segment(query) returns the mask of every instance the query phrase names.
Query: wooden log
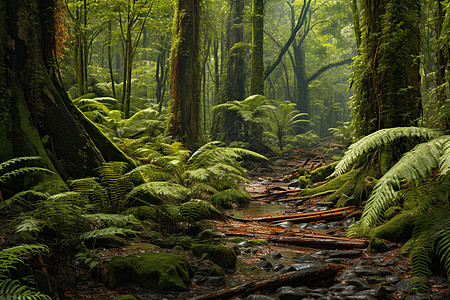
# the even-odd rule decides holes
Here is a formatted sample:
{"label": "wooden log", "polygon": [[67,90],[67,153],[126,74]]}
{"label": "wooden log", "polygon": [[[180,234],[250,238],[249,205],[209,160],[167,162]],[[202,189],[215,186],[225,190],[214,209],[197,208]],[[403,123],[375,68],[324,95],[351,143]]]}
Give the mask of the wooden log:
{"label": "wooden log", "polygon": [[280,195],[289,193],[293,193],[302,191],[304,189],[291,189],[293,190],[288,190],[277,192],[264,194],[264,195],[251,196],[252,199],[255,199],[267,197]]}
{"label": "wooden log", "polygon": [[353,206],[348,206],[346,207],[340,208],[322,211],[315,212],[311,213],[299,213],[283,215],[265,217],[257,218],[253,218],[252,221],[261,222],[271,222],[275,221],[286,220],[294,218],[313,216],[315,216],[327,214],[335,212],[341,212],[351,210],[353,211],[356,208]]}
{"label": "wooden log", "polygon": [[369,243],[369,240],[357,239],[337,239],[330,236],[328,238],[308,236],[287,236],[285,237],[271,237],[266,239],[269,241],[275,243],[286,244],[298,246],[311,247],[315,248],[340,249],[351,249],[358,248],[363,249],[367,247]]}
{"label": "wooden log", "polygon": [[348,210],[347,210],[335,212],[323,214],[308,216],[301,216],[294,218],[282,219],[284,220],[270,222],[270,224],[272,224],[282,222],[302,223],[307,222],[322,221],[326,221],[339,220],[344,219],[346,215],[345,212],[349,213],[353,211],[354,211],[354,209],[350,209]]}
{"label": "wooden log", "polygon": [[288,273],[284,274],[275,275],[267,279],[264,279],[259,281],[246,283],[232,288],[227,288],[201,296],[190,298],[192,300],[224,299],[231,298],[237,296],[247,296],[259,291],[274,290],[282,286],[299,286],[308,283],[332,278],[336,277],[338,273],[344,269],[344,267],[336,265],[329,265],[322,267],[314,267]]}

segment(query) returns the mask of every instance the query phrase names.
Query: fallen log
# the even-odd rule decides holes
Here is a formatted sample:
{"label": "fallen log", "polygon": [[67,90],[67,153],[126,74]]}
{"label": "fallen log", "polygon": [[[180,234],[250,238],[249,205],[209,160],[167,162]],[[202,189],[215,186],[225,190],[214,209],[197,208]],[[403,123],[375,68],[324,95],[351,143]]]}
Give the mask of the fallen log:
{"label": "fallen log", "polygon": [[283,222],[302,223],[320,221],[331,221],[344,219],[347,214],[353,211],[354,211],[354,209],[350,209],[348,210],[347,210],[335,212],[323,214],[308,216],[302,216],[294,218],[282,219],[284,220],[270,222],[271,225],[275,223]]}
{"label": "fallen log", "polygon": [[191,298],[191,300],[225,299],[231,298],[235,296],[247,296],[259,291],[274,290],[282,286],[299,286],[308,283],[332,278],[336,277],[338,273],[344,269],[344,267],[336,265],[329,265],[322,267],[314,267],[288,273],[284,274],[275,275],[267,279],[264,279],[260,281],[246,283],[232,288],[227,288],[208,294]]}
{"label": "fallen log", "polygon": [[264,195],[251,196],[252,199],[256,199],[261,198],[273,196],[285,194],[289,193],[293,193],[302,191],[304,189],[291,189],[293,190],[288,190],[277,192],[264,194]]}
{"label": "fallen log", "polygon": [[369,240],[357,239],[346,239],[330,237],[325,238],[321,237],[303,236],[295,236],[290,237],[273,237],[267,238],[267,240],[274,243],[287,244],[291,245],[309,247],[318,248],[337,249],[335,248],[344,249],[350,249],[359,248],[363,249],[367,247],[369,243]]}
{"label": "fallen log", "polygon": [[311,195],[296,197],[289,198],[285,199],[275,200],[278,202],[289,202],[299,200],[299,201],[295,203],[296,207],[300,205],[307,200],[317,197],[327,195],[335,192],[337,190],[328,190],[330,191],[326,191],[318,193]]}
{"label": "fallen log", "polygon": [[283,215],[265,217],[257,218],[253,218],[252,221],[261,222],[271,222],[296,218],[314,216],[318,216],[336,212],[350,211],[349,210],[353,211],[356,208],[353,206],[348,206],[346,207],[340,208],[309,213],[299,213]]}

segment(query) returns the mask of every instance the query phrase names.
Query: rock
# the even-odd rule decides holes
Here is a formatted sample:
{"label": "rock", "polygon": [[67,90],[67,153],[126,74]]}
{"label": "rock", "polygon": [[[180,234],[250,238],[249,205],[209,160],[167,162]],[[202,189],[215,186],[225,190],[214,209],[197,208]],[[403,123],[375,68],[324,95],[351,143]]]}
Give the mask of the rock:
{"label": "rock", "polygon": [[333,222],[329,222],[328,225],[330,227],[339,227],[343,226],[341,222],[339,221],[335,221]]}
{"label": "rock", "polygon": [[382,276],[370,276],[366,278],[367,282],[370,284],[378,284],[384,281],[386,279]]}
{"label": "rock", "polygon": [[270,270],[274,267],[273,266],[270,262],[266,260],[263,260],[257,263],[257,267],[258,267],[265,270]]}
{"label": "rock", "polygon": [[133,281],[136,276],[136,270],[134,266],[131,261],[127,257],[120,255],[116,255],[110,261],[106,263],[106,267],[108,275],[106,282],[106,286],[111,289],[119,287],[129,283]]}
{"label": "rock", "polygon": [[348,296],[344,299],[349,300],[374,300],[378,299],[370,295],[350,295],[352,296]]}
{"label": "rock", "polygon": [[402,211],[402,208],[399,206],[391,206],[385,211],[384,216],[386,220],[389,220],[396,216],[398,213]]}
{"label": "rock", "polygon": [[288,187],[291,188],[297,188],[299,187],[299,183],[298,180],[296,180],[288,184]]}
{"label": "rock", "polygon": [[[345,289],[338,295],[346,297],[348,296],[354,295],[356,293],[355,288],[355,286],[351,285],[349,285],[348,288]],[[344,298],[346,299],[348,298]]]}
{"label": "rock", "polygon": [[414,226],[414,217],[411,211],[403,211],[383,225],[374,228],[371,232],[371,237],[376,237],[390,241],[395,242],[399,242],[403,243],[407,241],[412,237],[412,233]]}
{"label": "rock", "polygon": [[356,267],[354,271],[356,275],[360,277],[363,276],[381,276],[381,272],[378,270],[377,269],[365,266]]}
{"label": "rock", "polygon": [[309,262],[305,263],[301,263],[295,264],[288,266],[285,267],[279,271],[282,274],[293,271],[296,271],[308,268],[317,267],[321,267],[325,264],[322,263]]}
{"label": "rock", "polygon": [[287,221],[283,222],[274,224],[277,226],[286,227],[290,227],[294,226],[294,223]]}
{"label": "rock", "polygon": [[285,266],[281,264],[277,264],[273,267],[273,271],[277,272],[284,268]]}
{"label": "rock", "polygon": [[[133,257],[133,262],[136,269],[137,277],[134,282],[135,282],[144,289],[156,289],[166,291],[182,291],[187,290],[193,270],[184,256],[171,253],[156,253],[148,252],[143,254],[139,254]],[[127,273],[126,276],[130,276]]]}
{"label": "rock", "polygon": [[[404,300],[425,300],[434,299],[431,296],[419,293],[418,294],[412,295],[407,295],[407,296],[402,299]],[[449,299],[447,298],[440,298],[443,299]]]}
{"label": "rock", "polygon": [[245,241],[249,241],[245,238],[241,237],[234,237],[230,239],[227,241],[238,244]]}
{"label": "rock", "polygon": [[84,244],[89,248],[91,249],[98,248],[104,248],[108,249],[113,248],[120,248],[125,246],[129,244],[129,242],[124,238],[114,235],[109,235],[107,236],[101,237],[89,238],[84,240]]}
{"label": "rock", "polygon": [[302,256],[296,257],[292,259],[293,261],[298,262],[321,262],[323,261],[319,258],[311,255],[304,255]]}
{"label": "rock", "polygon": [[270,296],[264,295],[258,295],[252,294],[254,295],[250,295],[245,298],[245,300],[278,300],[275,298]]}
{"label": "rock", "polygon": [[307,296],[308,294],[306,291],[300,288],[283,287],[283,288],[277,295],[280,300],[292,300],[301,299]]}
{"label": "rock", "polygon": [[336,251],[330,252],[329,257],[332,258],[356,258],[361,256],[362,252],[361,250],[350,250],[348,251],[342,251],[340,252]]}
{"label": "rock", "polygon": [[311,185],[312,182],[310,178],[309,179],[309,175],[305,176],[300,176],[298,180],[299,186],[299,188],[304,189],[310,185]]}
{"label": "rock", "polygon": [[211,260],[216,264],[227,270],[233,271],[236,267],[237,257],[235,253],[232,248],[226,247],[219,245],[197,244],[192,244],[192,251],[194,256],[201,257],[205,253],[207,254],[207,258]]}
{"label": "rock", "polygon": [[204,285],[209,286],[218,286],[225,285],[225,280],[224,276],[207,276]]}
{"label": "rock", "polygon": [[346,261],[346,259],[334,258],[328,258],[330,259],[326,259],[325,262],[328,263],[335,264],[339,264],[343,262],[341,261]]}
{"label": "rock", "polygon": [[344,290],[347,286],[348,285],[342,284],[336,284],[332,286],[327,289],[331,292],[340,292]]}
{"label": "rock", "polygon": [[344,270],[337,278],[337,280],[341,281],[346,280],[352,279],[357,277],[353,270]]}
{"label": "rock", "polygon": [[328,250],[323,250],[316,252],[315,255],[322,256],[326,256],[328,255],[330,251]]}
{"label": "rock", "polygon": [[209,267],[204,267],[200,268],[195,272],[195,276],[202,276],[200,277],[207,276],[224,276],[225,274],[225,273],[221,267],[215,264],[213,264]]}
{"label": "rock", "polygon": [[311,225],[309,229],[312,230],[324,230],[329,228],[327,224],[325,223],[320,223],[312,225]]}
{"label": "rock", "polygon": [[399,283],[397,282],[401,281],[401,278],[398,276],[389,276],[391,277],[387,277],[386,279],[389,283],[394,284]]}
{"label": "rock", "polygon": [[290,183],[291,180],[290,179],[288,176],[284,176],[282,179],[282,182],[285,183]]}
{"label": "rock", "polygon": [[404,279],[400,281],[396,284],[396,288],[404,293],[409,293],[416,285],[416,283],[412,282],[412,279],[410,278],[406,279]]}
{"label": "rock", "polygon": [[280,253],[276,253],[272,255],[271,254],[271,258],[278,259],[282,258],[282,254]]}
{"label": "rock", "polygon": [[386,299],[387,292],[384,288],[383,286],[380,286],[375,289],[364,290],[356,293],[355,296],[358,295],[369,295],[375,298],[380,299]]}
{"label": "rock", "polygon": [[350,226],[356,222],[356,219],[353,217],[351,217],[343,221],[343,224],[344,228],[348,229]]}
{"label": "rock", "polygon": [[300,223],[296,226],[301,229],[305,229],[309,228],[310,224],[308,223]]}
{"label": "rock", "polygon": [[249,243],[248,241],[241,241],[243,242],[239,242],[237,245],[241,247],[248,247]]}
{"label": "rock", "polygon": [[370,251],[373,253],[383,253],[388,251],[388,247],[386,243],[381,239],[377,238],[371,238],[369,246],[370,246]]}
{"label": "rock", "polygon": [[351,285],[355,286],[355,289],[359,291],[367,289],[370,289],[370,285],[367,282],[360,278],[352,278],[348,280],[348,284]]}
{"label": "rock", "polygon": [[254,246],[256,246],[267,245],[268,243],[269,242],[265,239],[252,239],[254,240],[250,240],[250,244]]}

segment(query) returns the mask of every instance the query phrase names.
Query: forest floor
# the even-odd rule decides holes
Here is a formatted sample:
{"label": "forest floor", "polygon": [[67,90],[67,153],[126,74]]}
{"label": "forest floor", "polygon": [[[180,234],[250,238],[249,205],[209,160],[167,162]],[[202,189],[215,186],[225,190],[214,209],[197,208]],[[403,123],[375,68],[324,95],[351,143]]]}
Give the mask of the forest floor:
{"label": "forest floor", "polygon": [[[252,182],[245,184],[245,189],[254,199],[248,208],[236,208],[225,212],[230,217],[228,222],[209,221],[209,224],[221,235],[227,246],[239,245],[240,252],[236,271],[226,274],[225,278],[196,274],[192,280],[190,290],[183,293],[151,293],[133,288],[125,287],[113,290],[107,289],[103,283],[92,279],[89,273],[80,270],[76,291],[66,293],[67,299],[109,299],[122,294],[131,294],[140,299],[260,299],[264,300],[281,299],[448,299],[448,284],[444,275],[431,278],[431,291],[427,293],[408,294],[411,284],[411,262],[397,254],[402,244],[388,243],[388,251],[383,253],[375,253],[370,250],[368,239],[350,239],[345,237],[347,227],[356,221],[361,212],[352,207],[337,210],[321,196],[305,200],[299,203],[295,196],[298,192],[296,170],[302,165],[307,171],[332,162],[309,153],[291,151],[288,155],[271,160],[271,165],[255,168],[248,172]],[[134,247],[103,249],[102,257],[106,260],[116,254],[124,255],[144,251],[162,251],[157,249]],[[189,263],[200,270],[206,261],[190,256]],[[292,271],[297,271],[300,277],[295,280],[287,280],[284,276]],[[229,241],[234,237],[241,237],[242,241],[238,243]],[[131,244],[136,245],[143,241],[136,237]],[[264,239],[269,242],[253,243],[252,240]],[[176,253],[180,251],[163,249]],[[311,278],[304,278],[302,272]]]}

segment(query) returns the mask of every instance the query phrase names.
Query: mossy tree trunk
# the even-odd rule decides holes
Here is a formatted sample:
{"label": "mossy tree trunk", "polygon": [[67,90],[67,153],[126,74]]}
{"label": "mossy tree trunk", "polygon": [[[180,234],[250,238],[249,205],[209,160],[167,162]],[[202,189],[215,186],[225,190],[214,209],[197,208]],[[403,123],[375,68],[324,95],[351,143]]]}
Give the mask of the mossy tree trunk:
{"label": "mossy tree trunk", "polygon": [[[244,6],[244,0],[230,0],[230,8],[227,20],[226,37],[225,49],[226,57],[224,64],[223,77],[222,75],[218,96],[216,100],[216,104],[220,104],[235,100],[243,100],[245,97],[246,76],[245,67],[245,58],[246,46],[243,40],[243,24],[242,13]],[[215,114],[213,118],[212,133],[213,138],[230,142],[238,139],[239,132],[242,125],[233,113],[229,112],[224,112],[219,115]]]}
{"label": "mossy tree trunk", "polygon": [[257,94],[264,95],[264,62],[263,58],[264,50],[263,46],[264,42],[264,0],[252,0],[252,44],[251,67],[251,73],[250,94]]}
{"label": "mossy tree trunk", "polygon": [[174,23],[172,45],[172,49],[170,57],[171,71],[171,101],[169,109],[173,112],[168,125],[168,134],[180,141],[191,150],[196,150],[201,144],[203,137],[201,122],[201,76],[199,60],[199,41],[200,43],[199,30],[200,12],[199,1],[195,0],[178,0],[174,18]]}
{"label": "mossy tree trunk", "polygon": [[355,97],[352,106],[353,123],[356,130],[357,136],[363,136],[383,128],[415,125],[421,113],[419,66],[418,62],[420,42],[419,35],[419,24],[420,3],[414,0],[361,0],[360,5],[361,18],[360,23],[361,38],[357,57],[354,64],[355,71],[354,82]]}
{"label": "mossy tree trunk", "polygon": [[74,106],[63,89],[56,68],[55,46],[59,43],[55,38],[55,8],[60,2],[55,0],[23,0],[11,1],[1,0],[0,5],[0,103],[2,109],[0,116],[0,162],[14,157],[36,155],[41,156],[49,168],[56,171],[64,178],[75,178],[94,175],[95,169],[107,160],[130,161],[109,139]]}

